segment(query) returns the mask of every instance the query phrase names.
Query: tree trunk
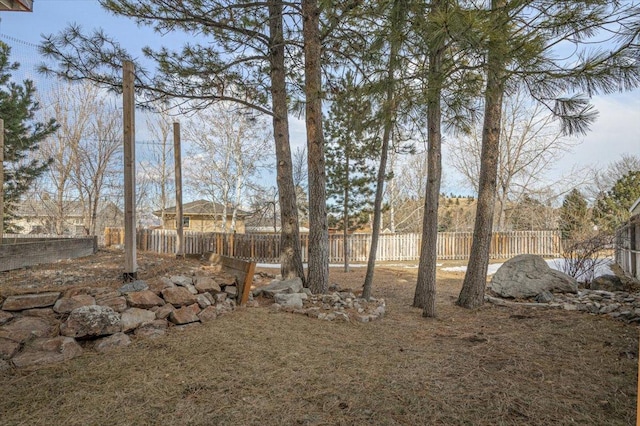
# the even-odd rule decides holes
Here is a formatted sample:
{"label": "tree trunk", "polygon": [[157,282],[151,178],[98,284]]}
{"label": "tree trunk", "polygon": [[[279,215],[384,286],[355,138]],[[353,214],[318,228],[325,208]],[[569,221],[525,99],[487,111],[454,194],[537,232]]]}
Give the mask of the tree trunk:
{"label": "tree trunk", "polygon": [[296,195],[293,181],[292,164],[289,137],[288,114],[285,69],[285,51],[283,29],[283,7],[281,1],[273,0],[268,2],[269,17],[271,77],[271,89],[273,117],[273,124],[277,170],[277,184],[278,188],[281,222],[281,274],[284,279],[299,277],[304,281],[304,272],[301,255],[299,229],[296,201]]}
{"label": "tree trunk", "polygon": [[372,294],[372,287],[378,242],[380,230],[382,211],[381,213],[385,176],[389,145],[396,109],[395,95],[394,91],[395,87],[395,72],[398,65],[397,57],[400,49],[401,41],[399,34],[404,24],[405,14],[400,1],[396,0],[392,6],[391,17],[390,51],[389,58],[387,78],[387,89],[384,107],[384,126],[381,150],[381,154],[377,178],[373,217],[371,244],[368,260],[367,269],[363,287],[362,297],[368,300]]}
{"label": "tree trunk", "polygon": [[489,257],[497,182],[498,161],[500,152],[500,136],[505,74],[504,55],[506,43],[506,18],[503,11],[505,0],[492,0],[492,10],[495,16],[495,32],[491,37],[487,59],[487,82],[485,96],[485,110],[482,139],[481,162],[479,181],[478,199],[474,229],[474,233],[469,262],[457,304],[466,308],[474,308],[483,305]]}
{"label": "tree trunk", "polygon": [[[442,59],[445,41],[442,37],[429,48],[429,57],[427,103],[428,146],[427,163],[427,181],[425,193],[425,203],[423,217],[423,227],[419,267],[413,306],[423,308],[422,317],[436,317],[436,272],[439,198],[441,183],[442,168],[441,161],[441,98],[443,81],[442,74]],[[439,13],[443,6],[443,1],[433,1],[430,14]]]}
{"label": "tree trunk", "polygon": [[346,173],[343,208],[343,243],[344,265],[344,272],[349,272],[349,247],[348,240],[349,236],[348,232],[349,222],[349,189],[350,191],[349,182],[350,175],[349,170],[349,152],[347,148],[345,151],[345,160],[346,166],[345,171]]}
{"label": "tree trunk", "polygon": [[324,149],[324,140],[322,124],[322,96],[320,59],[321,61],[321,42],[319,28],[319,18],[320,12],[317,0],[302,0],[305,71],[306,118],[308,164],[309,210],[309,237],[308,286],[314,294],[327,293],[329,279],[327,210],[326,205],[326,183]]}

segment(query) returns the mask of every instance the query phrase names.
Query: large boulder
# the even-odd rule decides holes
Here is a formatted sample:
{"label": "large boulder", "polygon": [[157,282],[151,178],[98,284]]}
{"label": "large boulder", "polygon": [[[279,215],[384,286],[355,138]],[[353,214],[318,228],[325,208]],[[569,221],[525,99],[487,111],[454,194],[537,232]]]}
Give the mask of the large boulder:
{"label": "large boulder", "polygon": [[297,293],[301,292],[303,288],[302,280],[298,277],[287,280],[275,280],[267,286],[257,289],[253,292],[254,296],[258,296],[259,294],[263,294],[268,297],[274,297],[275,294],[279,294],[284,293],[288,294]]}
{"label": "large boulder", "polygon": [[491,290],[502,297],[519,299],[532,298],[546,291],[553,293],[577,293],[578,284],[575,279],[559,271],[551,269],[541,256],[525,254],[514,257],[503,264],[494,275],[489,285]]}
{"label": "large boulder", "polygon": [[62,335],[76,338],[93,337],[114,334],[121,331],[121,318],[119,314],[109,307],[97,305],[87,306],[78,308],[72,311],[66,322],[62,324],[61,331]]}

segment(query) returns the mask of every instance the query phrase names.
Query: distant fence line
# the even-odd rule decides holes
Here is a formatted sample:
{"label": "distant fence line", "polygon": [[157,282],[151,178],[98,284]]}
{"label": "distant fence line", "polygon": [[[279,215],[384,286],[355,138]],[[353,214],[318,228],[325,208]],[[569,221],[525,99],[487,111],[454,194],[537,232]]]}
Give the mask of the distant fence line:
{"label": "distant fence line", "polygon": [[[280,247],[280,234],[240,234],[206,233],[191,231],[184,231],[184,249],[186,254],[197,254],[209,251],[228,256],[264,263],[279,263]],[[513,231],[496,233],[492,235],[490,254],[491,259],[509,258],[519,254],[535,254],[545,256],[559,256],[561,252],[561,241],[559,231]],[[412,233],[408,234],[380,234],[376,259],[380,261],[414,261],[419,259],[421,242],[421,234]],[[438,259],[446,260],[465,259],[469,257],[473,236],[473,232],[440,232],[438,236],[437,247]],[[145,229],[137,229],[137,246],[138,250],[170,254],[175,253],[177,236],[175,230]],[[351,234],[348,240],[350,262],[367,262],[371,243],[371,234]],[[329,239],[329,262],[340,263],[344,261],[343,234],[330,234]],[[124,244],[124,228],[105,228],[104,243],[106,247]],[[308,261],[308,234],[300,234],[303,262]]]}

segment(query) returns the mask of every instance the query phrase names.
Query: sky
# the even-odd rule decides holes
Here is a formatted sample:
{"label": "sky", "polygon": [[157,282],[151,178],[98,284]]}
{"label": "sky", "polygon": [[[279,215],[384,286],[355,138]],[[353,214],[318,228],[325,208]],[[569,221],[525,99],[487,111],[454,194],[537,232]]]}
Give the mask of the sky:
{"label": "sky", "polygon": [[[158,46],[178,47],[188,38],[180,34],[158,34],[147,28],[140,28],[130,19],[113,16],[100,7],[96,0],[35,0],[33,13],[9,12],[0,12],[0,39],[7,41],[8,37],[32,44],[16,44],[20,62],[26,67],[34,66],[42,61],[37,57],[34,45],[41,43],[41,34],[55,34],[72,23],[80,24],[85,30],[101,28],[109,35],[115,38],[135,56],[143,46],[160,47]],[[601,168],[618,159],[625,153],[640,155],[640,89],[631,92],[595,97],[593,103],[600,114],[589,135],[580,138],[581,143],[569,154],[564,156],[558,163],[553,173],[558,175],[573,169],[591,166]],[[290,125],[292,150],[305,145],[305,135],[304,122],[296,117],[292,117]],[[459,179],[445,168],[445,187],[442,192],[464,192],[457,187]],[[142,122],[138,117],[137,122],[137,132],[144,133]],[[138,139],[147,137],[139,134]]]}

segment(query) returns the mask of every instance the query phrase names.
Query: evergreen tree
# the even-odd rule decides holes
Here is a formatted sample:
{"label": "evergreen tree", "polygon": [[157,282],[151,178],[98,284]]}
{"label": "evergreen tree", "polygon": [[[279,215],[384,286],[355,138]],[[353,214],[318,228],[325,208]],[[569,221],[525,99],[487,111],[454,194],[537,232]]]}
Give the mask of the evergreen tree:
{"label": "evergreen tree", "polygon": [[562,240],[572,240],[577,238],[587,230],[589,226],[589,212],[586,199],[578,189],[574,188],[564,199],[559,214],[559,227],[561,234]]}
{"label": "evergreen tree", "polygon": [[10,47],[4,43],[0,42],[0,116],[4,121],[5,136],[4,141],[4,186],[5,218],[3,218],[4,228],[8,232],[16,229],[11,226],[12,211],[22,194],[26,192],[40,175],[46,171],[50,161],[42,161],[31,158],[30,154],[37,150],[41,141],[54,132],[58,127],[54,119],[44,122],[35,122],[34,117],[40,106],[35,99],[36,90],[31,80],[24,80],[21,84],[11,81],[11,72],[19,69],[19,64],[10,62]]}
{"label": "evergreen tree", "polygon": [[635,201],[640,198],[640,169],[626,174],[616,181],[612,188],[597,200],[593,213],[594,221],[601,229],[608,232],[612,232],[630,218],[630,214],[629,210]]}
{"label": "evergreen tree", "polygon": [[376,145],[376,138],[367,133],[371,119],[371,104],[354,83],[352,73],[347,73],[340,92],[336,94],[325,122],[327,130],[328,142],[325,146],[327,173],[327,194],[333,202],[328,206],[332,211],[340,214],[342,218],[341,226],[344,234],[344,265],[345,271],[349,271],[348,240],[348,232],[351,228],[351,218],[371,203],[372,187],[374,180],[374,169],[370,164],[377,153]]}

